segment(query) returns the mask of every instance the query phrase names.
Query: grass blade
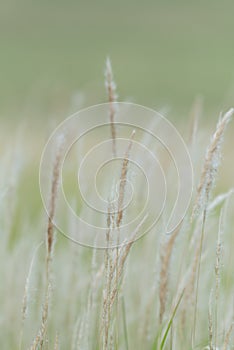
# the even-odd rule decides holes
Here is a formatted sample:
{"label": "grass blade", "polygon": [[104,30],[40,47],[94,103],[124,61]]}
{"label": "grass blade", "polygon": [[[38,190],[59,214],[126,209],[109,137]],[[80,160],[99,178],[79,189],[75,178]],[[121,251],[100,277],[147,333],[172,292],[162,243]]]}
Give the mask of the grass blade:
{"label": "grass blade", "polygon": [[124,338],[125,342],[126,350],[129,350],[128,339],[127,323],[126,320],[126,314],[125,301],[123,296],[122,299],[122,308],[123,322]]}
{"label": "grass blade", "polygon": [[162,340],[160,346],[160,350],[163,350],[166,342],[169,331],[171,328],[172,323],[175,316],[178,308],[182,299],[182,298],[184,294],[184,289],[183,292],[182,292],[180,297],[174,309],[171,317],[169,321],[165,332]]}

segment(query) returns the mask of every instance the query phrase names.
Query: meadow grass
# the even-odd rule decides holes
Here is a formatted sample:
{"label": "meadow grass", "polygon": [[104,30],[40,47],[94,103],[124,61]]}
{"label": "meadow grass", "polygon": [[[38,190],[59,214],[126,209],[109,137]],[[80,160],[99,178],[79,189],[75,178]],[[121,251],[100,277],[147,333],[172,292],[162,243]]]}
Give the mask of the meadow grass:
{"label": "meadow grass", "polygon": [[[192,123],[188,126],[189,144],[194,165],[200,168],[203,163],[201,175],[197,175],[196,181],[199,185],[194,194],[193,202],[181,224],[173,234],[167,237],[162,229],[162,221],[146,236],[134,243],[134,239],[144,223],[145,217],[131,234],[131,240],[126,244],[116,248],[110,248],[112,231],[121,229],[121,225],[125,218],[122,207],[126,196],[125,186],[131,166],[129,159],[135,131],[129,137],[129,143],[119,171],[119,180],[117,211],[114,215],[110,202],[106,219],[108,229],[106,233],[107,248],[100,250],[82,247],[66,239],[56,232],[53,222],[56,209],[56,199],[60,170],[60,145],[52,163],[50,201],[50,216],[47,220],[42,207],[32,219],[26,212],[22,212],[15,227],[15,220],[23,198],[17,195],[22,182],[24,164],[17,167],[11,153],[5,155],[1,161],[2,172],[1,177],[1,272],[2,280],[0,290],[1,309],[0,328],[1,347],[5,349],[88,349],[141,349],[159,350],[232,349],[234,341],[233,332],[234,313],[233,274],[234,260],[232,250],[234,241],[233,234],[233,189],[221,194],[213,192],[217,174],[222,172],[221,155],[225,129],[232,118],[233,109],[221,116],[210,140],[208,134],[206,152],[204,156],[195,140],[199,137],[197,114],[201,113],[200,108],[193,108]],[[112,103],[117,99],[110,61],[108,59],[106,69],[106,85],[110,107],[110,134],[112,141],[112,153],[116,154],[116,146],[115,111]],[[72,219],[68,217],[69,228],[73,228]],[[22,148],[28,146],[24,141]]]}

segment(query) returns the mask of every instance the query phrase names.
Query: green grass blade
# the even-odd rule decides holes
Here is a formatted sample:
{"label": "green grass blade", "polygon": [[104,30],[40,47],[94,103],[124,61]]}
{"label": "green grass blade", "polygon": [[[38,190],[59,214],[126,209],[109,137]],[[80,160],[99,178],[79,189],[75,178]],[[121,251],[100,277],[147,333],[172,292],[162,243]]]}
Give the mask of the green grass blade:
{"label": "green grass blade", "polygon": [[157,350],[158,349],[158,345],[159,339],[161,335],[161,327],[160,330],[158,332],[156,337],[155,338],[154,342],[152,346],[152,350]]}
{"label": "green grass blade", "polygon": [[183,292],[182,292],[180,297],[174,309],[171,317],[169,321],[165,332],[162,340],[160,346],[160,350],[163,350],[167,339],[168,334],[172,324],[174,318],[176,314],[176,313],[181,301],[184,294],[184,289]]}

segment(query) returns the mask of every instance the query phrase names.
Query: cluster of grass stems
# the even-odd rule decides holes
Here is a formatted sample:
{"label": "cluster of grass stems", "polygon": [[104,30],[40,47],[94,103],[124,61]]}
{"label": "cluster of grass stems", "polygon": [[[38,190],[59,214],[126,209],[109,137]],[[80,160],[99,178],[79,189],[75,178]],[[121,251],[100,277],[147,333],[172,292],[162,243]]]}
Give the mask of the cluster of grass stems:
{"label": "cluster of grass stems", "polygon": [[[36,232],[40,235],[39,226],[31,226],[29,234],[21,235],[23,242],[18,244],[18,248],[9,247],[7,238],[3,239],[1,251],[5,269],[1,284],[1,303],[7,298],[0,321],[2,349],[69,349],[74,350],[109,349],[191,350],[195,349],[224,350],[232,349],[233,342],[234,300],[232,247],[234,240],[232,236],[232,190],[220,195],[212,196],[221,157],[221,151],[225,130],[233,115],[233,109],[221,116],[211,139],[207,146],[198,187],[193,199],[194,204],[174,233],[167,237],[164,232],[156,233],[152,232],[146,237],[138,241],[134,241],[146,217],[142,221],[131,234],[131,239],[127,244],[111,248],[112,231],[120,232],[124,216],[123,207],[126,181],[128,176],[130,154],[135,131],[132,131],[119,174],[119,183],[117,208],[112,208],[111,200],[108,207],[106,240],[107,248],[100,250],[84,248],[64,240],[60,235],[56,245],[56,234],[53,222],[56,210],[56,198],[60,174],[62,141],[58,146],[55,156],[51,178],[50,211],[46,230],[46,239],[33,249],[31,245]],[[117,96],[110,60],[106,64],[105,80],[109,106],[110,128],[113,157],[117,152],[116,148],[115,103]],[[190,133],[189,144],[192,156],[196,147],[197,127],[201,101],[197,100],[194,106]],[[10,230],[9,220],[5,219],[2,222],[2,235],[7,235]],[[17,269],[26,270],[30,255],[32,256],[28,271],[24,279]],[[5,194],[2,199],[7,207],[10,203]],[[21,313],[19,295],[22,295]]]}

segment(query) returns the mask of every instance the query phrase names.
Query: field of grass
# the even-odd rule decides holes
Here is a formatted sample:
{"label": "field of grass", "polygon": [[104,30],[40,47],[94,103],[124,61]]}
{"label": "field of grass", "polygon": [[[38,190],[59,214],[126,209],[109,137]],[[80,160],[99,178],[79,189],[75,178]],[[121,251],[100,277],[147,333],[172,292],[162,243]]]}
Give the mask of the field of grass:
{"label": "field of grass", "polygon": [[[224,133],[232,118],[232,111],[227,112],[219,121],[211,139],[207,131],[202,133],[195,127],[201,102],[197,101],[193,108],[191,125],[184,129],[195,172],[195,180],[199,185],[188,211],[182,222],[170,236],[165,234],[165,221],[173,202],[169,192],[166,205],[167,209],[156,226],[144,237],[135,241],[144,224],[144,218],[127,236],[130,240],[116,248],[96,249],[79,246],[58,233],[53,223],[57,214],[66,225],[67,231],[87,242],[85,226],[78,226],[70,213],[58,207],[58,193],[61,163],[60,153],[55,153],[48,168],[47,179],[50,183],[46,199],[49,204],[49,220],[38,197],[38,190],[32,187],[30,177],[41,150],[32,138],[22,138],[23,133],[15,139],[15,148],[5,147],[1,161],[1,274],[0,298],[2,305],[0,324],[1,346],[5,349],[158,349],[232,349],[233,339],[233,238],[233,191],[225,176],[229,165],[223,161],[224,174],[219,167],[221,153],[230,147],[230,140],[224,138]],[[107,177],[102,177],[98,184],[105,189],[111,188],[113,181],[120,184],[118,190],[118,204],[115,215],[106,209],[106,247],[111,246],[128,221],[130,215],[136,216],[138,206],[145,198],[145,189],[137,176],[132,163],[127,161],[134,149],[133,139],[129,139],[126,151],[118,154],[123,158]],[[70,201],[75,203],[76,213],[93,225],[93,245],[98,234],[97,211],[90,217],[90,209],[82,199],[78,197],[70,174],[65,172],[64,185],[70,187]],[[115,97],[111,74],[106,79],[110,113],[110,128],[102,130],[101,135],[109,138],[114,146],[115,137],[121,137],[121,128],[112,124],[116,114],[112,104]],[[163,153],[157,147],[156,152],[161,164],[166,164],[166,178],[169,191],[176,185],[173,171]],[[128,203],[127,181],[133,182],[137,197],[133,211],[123,210],[119,202]],[[100,135],[96,134],[97,140],[93,135],[82,144],[77,144],[77,154],[71,158],[72,164],[78,155],[81,162],[85,157],[90,141],[97,145]],[[149,163],[145,168],[148,179],[153,186],[151,192],[158,188],[158,180]],[[136,129],[137,141],[146,145],[149,150],[155,150],[155,145],[151,138],[146,138]],[[87,187],[91,185],[88,172],[78,185]],[[156,194],[149,210],[156,210],[161,199]],[[213,190],[218,171],[217,189]],[[95,194],[87,192],[91,199]],[[116,138],[116,153],[119,146]],[[220,189],[225,189],[224,193],[219,193]]]}
{"label": "field of grass", "polygon": [[[13,1],[1,2],[0,23],[1,56],[0,103],[0,276],[0,349],[61,350],[143,350],[234,350],[234,298],[233,215],[234,211],[233,118],[230,108],[234,106],[233,70],[234,66],[233,25],[234,2],[227,0],[199,1],[190,3],[182,0],[170,1],[121,1],[113,3],[106,0],[92,3],[81,1]],[[181,223],[170,236],[166,234],[165,226],[176,199],[177,173],[175,165],[161,144],[150,133],[158,132],[158,124],[147,124],[144,116],[146,131],[135,126],[114,125],[120,114],[115,104],[116,100],[133,102],[153,108],[169,118],[181,134],[188,148],[194,171],[194,190],[190,205]],[[85,135],[70,150],[63,165],[59,148],[63,143],[57,145],[50,156],[45,178],[47,188],[44,193],[49,212],[49,219],[43,205],[39,185],[40,159],[47,140],[56,127],[68,116],[88,106],[106,102],[108,125]],[[162,181],[148,157],[149,150],[157,157],[164,172],[167,188],[166,206],[157,224],[145,235],[139,239],[147,222],[160,212]],[[109,154],[120,158],[97,171],[97,189],[107,202],[103,215],[90,209],[85,200],[97,201],[91,186],[95,164],[99,165]],[[82,246],[66,238],[53,224],[58,218],[70,237],[78,237],[82,244],[93,238],[93,246],[98,245],[99,224],[106,227],[104,238],[105,248],[126,237],[127,242],[117,248],[97,249]],[[103,140],[110,140],[91,160],[77,187],[78,169],[87,155]],[[152,184],[149,194],[154,197],[145,216],[127,232],[126,225],[144,209],[144,202],[147,198],[147,183]],[[89,223],[90,228],[78,223],[70,211],[60,204],[61,175],[67,200],[78,216]],[[112,61],[117,85],[117,99],[111,69],[104,59],[109,55]],[[133,162],[132,157],[142,163],[147,181]],[[89,120],[81,119],[76,131],[84,130]],[[137,153],[137,145],[144,145],[144,153]],[[130,202],[132,187],[135,193]],[[117,138],[126,138],[123,144]],[[122,209],[129,202],[132,206]],[[115,205],[110,201],[117,198]],[[81,188],[86,197],[82,198]],[[173,135],[168,135],[168,143]]]}

